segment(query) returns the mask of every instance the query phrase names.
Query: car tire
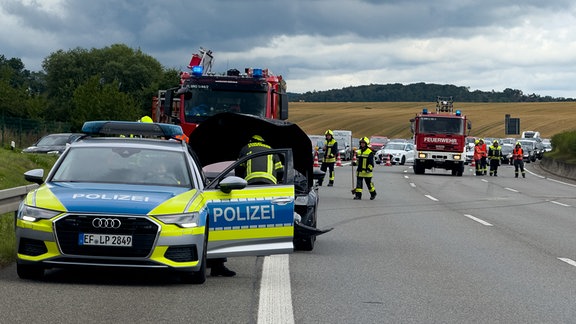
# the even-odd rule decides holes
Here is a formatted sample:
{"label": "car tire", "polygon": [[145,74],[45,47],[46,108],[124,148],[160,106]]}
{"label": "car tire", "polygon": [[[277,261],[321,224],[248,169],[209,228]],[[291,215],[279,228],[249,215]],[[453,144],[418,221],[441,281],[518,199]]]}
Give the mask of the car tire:
{"label": "car tire", "polygon": [[20,278],[23,279],[37,280],[41,279],[44,275],[44,268],[40,266],[35,265],[23,264],[17,264],[17,273]]}
{"label": "car tire", "polygon": [[182,282],[190,284],[203,284],[206,280],[206,274],[207,254],[208,232],[208,224],[206,224],[205,229],[205,235],[203,245],[203,253],[201,259],[201,265],[199,270],[197,271],[186,272],[181,274],[181,278]]}
{"label": "car tire", "polygon": [[[316,236],[309,236],[311,237],[296,239],[294,242],[294,249],[300,251],[311,251],[314,249],[316,238]],[[313,222],[312,227],[317,227],[317,217],[315,217]],[[317,211],[317,207],[319,206],[316,206],[316,208],[314,212],[315,214]]]}
{"label": "car tire", "polygon": [[406,157],[404,156],[402,156],[401,161],[398,163],[401,165],[405,165],[406,161]]}

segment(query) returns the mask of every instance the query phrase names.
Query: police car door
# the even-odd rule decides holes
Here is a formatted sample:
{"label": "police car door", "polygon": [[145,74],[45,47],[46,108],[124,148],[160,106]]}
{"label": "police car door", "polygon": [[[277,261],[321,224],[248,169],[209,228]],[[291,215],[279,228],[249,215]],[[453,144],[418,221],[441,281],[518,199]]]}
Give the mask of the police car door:
{"label": "police car door", "polygon": [[[209,230],[208,257],[213,258],[238,256],[282,254],[293,252],[294,218],[294,173],[292,151],[288,149],[277,149],[265,152],[259,152],[240,159],[228,167],[207,185],[205,192],[208,201],[209,219]],[[271,154],[272,153],[280,155],[284,168],[284,178],[276,184],[258,185],[247,185],[244,179],[235,176],[231,176],[238,165],[254,157]]]}

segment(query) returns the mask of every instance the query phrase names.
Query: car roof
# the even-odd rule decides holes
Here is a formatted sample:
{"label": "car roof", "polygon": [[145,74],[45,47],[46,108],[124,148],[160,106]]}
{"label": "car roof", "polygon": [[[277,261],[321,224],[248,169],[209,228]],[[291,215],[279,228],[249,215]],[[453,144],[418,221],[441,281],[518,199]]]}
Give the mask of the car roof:
{"label": "car roof", "polygon": [[185,147],[180,141],[174,140],[152,139],[145,138],[115,137],[84,137],[71,144],[71,147],[125,147],[136,148],[134,147],[157,150],[178,151],[185,151]]}

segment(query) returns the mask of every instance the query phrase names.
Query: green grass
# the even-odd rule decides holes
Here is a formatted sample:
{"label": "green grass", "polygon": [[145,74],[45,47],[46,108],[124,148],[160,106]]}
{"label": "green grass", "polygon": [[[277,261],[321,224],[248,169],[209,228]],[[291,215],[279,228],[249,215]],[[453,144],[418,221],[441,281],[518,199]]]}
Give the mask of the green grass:
{"label": "green grass", "polygon": [[[31,169],[42,168],[47,173],[55,162],[58,157],[54,155],[30,154],[24,154],[19,150],[0,149],[0,190],[31,184],[24,179],[23,173]],[[15,256],[14,213],[7,213],[0,216],[0,267],[15,261]]]}

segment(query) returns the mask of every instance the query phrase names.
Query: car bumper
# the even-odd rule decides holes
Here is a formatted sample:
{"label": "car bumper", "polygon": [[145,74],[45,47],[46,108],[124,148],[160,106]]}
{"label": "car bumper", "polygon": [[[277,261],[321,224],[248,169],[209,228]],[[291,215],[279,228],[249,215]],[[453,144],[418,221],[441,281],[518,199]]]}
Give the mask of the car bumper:
{"label": "car bumper", "polygon": [[[90,227],[91,221],[99,215],[63,215],[51,220],[42,220],[31,222],[18,219],[16,225],[17,253],[18,263],[40,265],[45,268],[73,266],[96,266],[119,267],[154,268],[170,268],[178,270],[197,271],[201,265],[199,259],[203,252],[205,232],[205,227],[181,228],[175,225],[164,224],[151,217],[141,217],[113,216],[126,224],[125,228],[117,231],[113,229],[99,230]],[[80,242],[80,237],[87,233],[131,236],[131,246],[104,246],[86,245]]]}

